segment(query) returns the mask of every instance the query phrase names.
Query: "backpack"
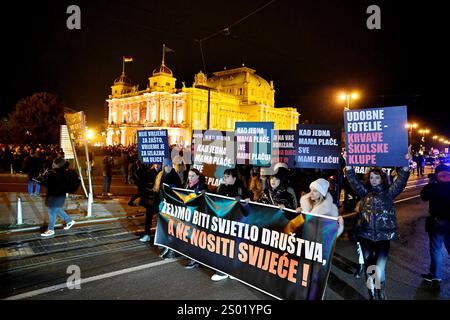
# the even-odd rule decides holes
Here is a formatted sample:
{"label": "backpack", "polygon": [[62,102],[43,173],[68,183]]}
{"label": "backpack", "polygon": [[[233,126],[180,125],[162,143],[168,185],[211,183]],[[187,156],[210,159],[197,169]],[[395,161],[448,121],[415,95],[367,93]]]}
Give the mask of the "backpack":
{"label": "backpack", "polygon": [[66,181],[65,188],[67,193],[76,193],[81,184],[81,180],[79,176],[75,170],[71,169],[67,169],[66,172]]}

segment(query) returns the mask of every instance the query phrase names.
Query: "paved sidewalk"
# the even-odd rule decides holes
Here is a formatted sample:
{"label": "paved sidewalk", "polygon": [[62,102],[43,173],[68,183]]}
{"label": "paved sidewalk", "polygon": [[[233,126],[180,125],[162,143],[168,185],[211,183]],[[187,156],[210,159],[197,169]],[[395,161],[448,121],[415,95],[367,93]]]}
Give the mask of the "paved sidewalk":
{"label": "paved sidewalk", "polygon": [[[23,228],[46,225],[48,222],[48,212],[45,206],[45,194],[38,197],[31,197],[25,192],[0,192],[0,232],[4,232],[10,230],[15,230]],[[104,220],[110,218],[123,218],[134,215],[141,215],[145,213],[144,207],[134,207],[128,206],[129,196],[124,196],[102,197],[94,198],[91,217],[87,217],[87,199],[81,196],[76,195],[74,196],[70,195],[66,200],[65,205],[63,209],[76,221],[91,220]],[[17,225],[18,200],[20,196],[21,202],[23,224]],[[58,217],[57,223],[61,222]]]}

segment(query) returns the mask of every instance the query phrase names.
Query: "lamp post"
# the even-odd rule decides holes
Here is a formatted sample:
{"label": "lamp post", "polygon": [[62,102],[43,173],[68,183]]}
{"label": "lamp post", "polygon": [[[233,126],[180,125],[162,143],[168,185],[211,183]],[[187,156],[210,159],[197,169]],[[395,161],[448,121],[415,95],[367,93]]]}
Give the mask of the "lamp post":
{"label": "lamp post", "polygon": [[347,105],[346,104],[345,110],[349,110],[350,108],[350,101],[352,100],[356,100],[359,98],[359,94],[356,92],[351,92],[353,93],[347,92],[346,92],[339,95],[339,100],[344,101],[346,101]]}
{"label": "lamp post", "polygon": [[[426,134],[427,134],[431,131],[428,129],[420,129],[419,132],[420,133],[422,134],[422,138],[423,148],[425,152],[425,142]],[[421,146],[422,148],[422,145]]]}
{"label": "lamp post", "polygon": [[412,144],[412,135],[413,129],[417,128],[418,124],[416,123],[407,123],[405,127],[408,129],[409,144]]}

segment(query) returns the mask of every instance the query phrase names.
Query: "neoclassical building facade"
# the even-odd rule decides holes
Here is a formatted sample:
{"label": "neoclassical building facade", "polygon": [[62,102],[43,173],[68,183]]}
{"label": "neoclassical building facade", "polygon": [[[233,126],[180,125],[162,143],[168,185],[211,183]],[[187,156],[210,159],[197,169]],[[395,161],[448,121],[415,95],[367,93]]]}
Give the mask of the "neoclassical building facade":
{"label": "neoclassical building facade", "polygon": [[244,66],[242,67],[213,73],[213,77],[208,79],[204,73],[200,72],[195,75],[192,87],[186,87],[184,81],[182,88],[176,89],[175,84],[176,80],[171,70],[165,65],[164,56],[161,65],[152,72],[147,89],[139,91],[137,86],[133,86],[130,80],[124,73],[114,81],[111,94],[108,99],[107,140],[108,145],[128,145],[136,143],[136,131],[146,129],[167,129],[169,134],[169,144],[175,144],[186,146],[190,144],[193,130],[210,130],[233,131],[236,121],[272,121],[276,130],[294,130],[299,120],[299,114],[295,108],[275,108],[274,96],[275,92],[273,82],[268,82],[256,74],[254,70]]}

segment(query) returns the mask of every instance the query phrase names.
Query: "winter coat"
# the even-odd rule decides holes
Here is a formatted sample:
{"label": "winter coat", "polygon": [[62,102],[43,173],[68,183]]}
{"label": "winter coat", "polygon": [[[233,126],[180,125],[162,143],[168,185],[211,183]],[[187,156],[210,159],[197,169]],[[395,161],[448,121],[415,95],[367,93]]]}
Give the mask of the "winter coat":
{"label": "winter coat", "polygon": [[231,197],[239,197],[243,199],[252,198],[252,192],[248,191],[242,184],[241,181],[236,179],[236,182],[232,185],[228,185],[222,184],[218,187],[217,192],[217,194],[224,196]]}
{"label": "winter coat", "polygon": [[155,206],[155,193],[153,190],[156,178],[159,172],[153,168],[149,170],[145,167],[141,167],[139,174],[138,172],[139,180],[138,191],[141,196],[140,198],[139,205],[146,208],[150,207]]}
{"label": "winter coat", "polygon": [[66,172],[64,168],[59,169],[54,169],[47,172],[46,179],[43,184],[47,187],[46,199],[45,200],[45,205],[50,208],[62,208],[64,204],[66,196]]}
{"label": "winter coat", "polygon": [[279,205],[283,205],[288,209],[295,209],[295,204],[293,195],[289,192],[284,189],[282,189],[278,187],[274,189],[270,187],[264,191],[259,200],[261,203],[278,206]]}
{"label": "winter coat", "polygon": [[109,157],[105,157],[103,161],[103,176],[112,176],[112,170],[114,166],[114,162],[113,159]]}
{"label": "winter coat", "polygon": [[[311,191],[300,198],[300,206],[303,212],[308,212],[323,215],[335,217],[339,217],[339,212],[337,207],[335,203],[333,202],[333,198],[331,194],[327,192],[325,199],[319,204],[313,207],[311,200]],[[337,236],[341,235],[344,229],[344,225],[339,225]]]}
{"label": "winter coat", "polygon": [[156,177],[155,182],[155,184],[153,190],[156,194],[157,192],[162,199],[163,194],[162,193],[162,188],[163,184],[166,184],[172,187],[181,187],[182,185],[181,180],[175,169],[171,168],[173,169],[167,174],[164,170],[160,171]]}
{"label": "winter coat", "polygon": [[423,201],[429,201],[429,212],[431,217],[450,221],[450,173],[446,172],[442,172],[443,177],[435,182],[427,184],[422,190],[420,195]]}
{"label": "winter coat", "polygon": [[347,175],[350,185],[361,199],[360,204],[360,210],[357,223],[356,232],[356,236],[376,242],[377,241],[392,240],[398,238],[398,229],[395,209],[394,200],[405,188],[410,172],[401,168],[397,170],[398,174],[398,178],[394,182],[389,188],[385,188],[381,185],[375,187],[365,186],[356,176],[354,169],[347,170]]}
{"label": "winter coat", "polygon": [[186,182],[186,184],[185,189],[192,190],[197,194],[201,193],[203,191],[209,191],[205,182],[205,178],[202,174],[201,176],[200,174],[198,182],[194,185],[190,187],[189,186],[189,181]]}

